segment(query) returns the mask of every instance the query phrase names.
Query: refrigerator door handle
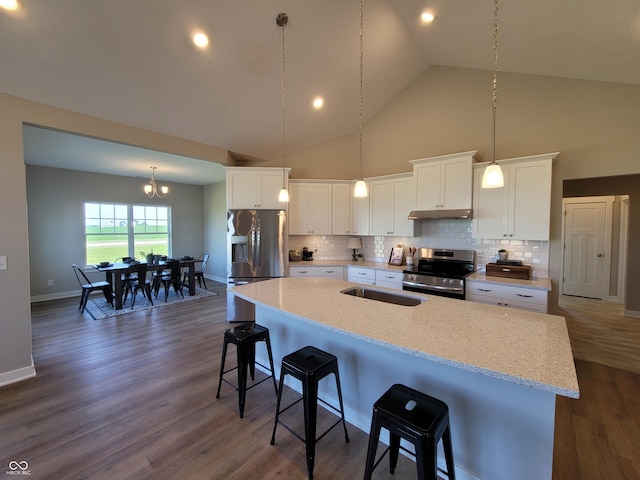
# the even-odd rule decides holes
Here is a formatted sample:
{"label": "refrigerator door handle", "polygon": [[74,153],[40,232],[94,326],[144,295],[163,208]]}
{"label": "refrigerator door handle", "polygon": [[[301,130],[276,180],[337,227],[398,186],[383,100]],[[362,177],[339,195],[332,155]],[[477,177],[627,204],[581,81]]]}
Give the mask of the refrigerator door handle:
{"label": "refrigerator door handle", "polygon": [[256,232],[255,235],[256,239],[255,250],[255,264],[258,269],[261,265],[261,229],[260,220],[257,220]]}

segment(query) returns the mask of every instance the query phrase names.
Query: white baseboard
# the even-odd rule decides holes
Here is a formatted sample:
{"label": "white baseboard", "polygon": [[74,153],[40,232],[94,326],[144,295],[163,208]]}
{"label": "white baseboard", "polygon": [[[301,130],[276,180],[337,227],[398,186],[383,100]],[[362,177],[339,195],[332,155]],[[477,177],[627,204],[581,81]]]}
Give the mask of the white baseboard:
{"label": "white baseboard", "polygon": [[34,364],[32,356],[30,366],[7,372],[0,373],[0,387],[14,383],[34,377],[36,373]]}
{"label": "white baseboard", "polygon": [[35,303],[45,301],[61,299],[65,298],[78,297],[82,294],[79,290],[77,291],[59,292],[57,293],[41,295],[33,296],[31,298],[31,303]]}
{"label": "white baseboard", "polygon": [[207,279],[216,281],[222,283],[227,283],[227,279],[225,276],[224,278],[211,275],[207,274],[206,274],[203,276]]}
{"label": "white baseboard", "polygon": [[624,316],[634,318],[640,318],[640,311],[623,309],[622,313],[623,315]]}

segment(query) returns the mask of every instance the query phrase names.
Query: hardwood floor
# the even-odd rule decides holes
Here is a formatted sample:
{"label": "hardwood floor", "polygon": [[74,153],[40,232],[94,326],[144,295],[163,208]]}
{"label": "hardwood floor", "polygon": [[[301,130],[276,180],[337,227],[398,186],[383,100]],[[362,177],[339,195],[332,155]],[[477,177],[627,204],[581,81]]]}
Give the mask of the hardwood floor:
{"label": "hardwood floor", "polygon": [[[32,479],[244,479],[306,479],[304,445],[283,429],[279,429],[274,447],[269,444],[276,401],[271,382],[266,382],[249,391],[244,419],[238,417],[237,392],[223,383],[220,399],[215,400],[223,333],[227,327],[225,294],[97,321],[78,312],[76,298],[34,304],[32,310],[34,360],[37,372],[36,378],[0,388],[0,463],[28,461]],[[554,458],[554,480],[640,479],[640,466],[637,453],[640,449],[640,375],[580,360],[576,362],[582,397],[578,401],[559,397]],[[351,425],[349,432],[352,441],[347,444],[337,428],[318,443],[315,476],[316,480],[362,478],[368,436]],[[376,469],[376,479],[415,479],[414,463],[402,456],[394,477],[383,467]],[[224,294],[224,284],[208,285]],[[321,422],[330,420],[324,413]]]}
{"label": "hardwood floor", "polygon": [[567,322],[574,358],[581,359],[633,372],[640,374],[640,319],[622,316],[622,305],[601,300],[561,295],[559,301],[558,315],[564,316]]}

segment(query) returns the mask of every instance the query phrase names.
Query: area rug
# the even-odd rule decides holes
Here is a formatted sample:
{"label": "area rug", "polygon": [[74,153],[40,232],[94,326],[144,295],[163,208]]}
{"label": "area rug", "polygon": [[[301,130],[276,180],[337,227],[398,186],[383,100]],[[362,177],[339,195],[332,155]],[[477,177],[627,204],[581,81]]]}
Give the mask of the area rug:
{"label": "area rug", "polygon": [[194,296],[190,296],[185,288],[183,299],[177,292],[171,291],[166,303],[164,300],[163,290],[157,299],[153,297],[153,306],[149,301],[141,292],[138,292],[134,307],[131,309],[131,297],[129,296],[125,305],[120,310],[116,310],[102,296],[94,298],[90,298],[86,305],[85,312],[88,313],[96,320],[143,310],[194,300],[201,298],[218,295],[216,292],[196,287]]}

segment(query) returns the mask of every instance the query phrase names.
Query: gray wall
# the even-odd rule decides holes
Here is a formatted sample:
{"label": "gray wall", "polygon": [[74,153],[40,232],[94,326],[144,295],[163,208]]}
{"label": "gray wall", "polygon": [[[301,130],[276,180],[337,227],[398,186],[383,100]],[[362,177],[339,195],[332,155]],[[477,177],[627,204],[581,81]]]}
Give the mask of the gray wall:
{"label": "gray wall", "polygon": [[[170,205],[172,218],[172,255],[176,257],[187,255],[198,257],[204,250],[203,187],[183,184],[163,182],[170,187],[170,194],[162,199],[148,199],[142,190],[146,179],[107,175],[27,165],[26,169],[30,270],[30,288],[32,300],[40,300],[68,295],[79,292],[79,286],[71,268],[72,263],[84,265],[84,202],[89,201],[152,205]],[[51,278],[55,284],[50,288],[46,282]],[[95,272],[92,278],[102,278],[102,274]]]}
{"label": "gray wall", "polygon": [[212,277],[216,280],[223,282],[227,281],[226,262],[226,185],[225,182],[204,186],[204,205],[205,229],[204,240],[205,250],[210,256],[205,273],[208,277]]}

